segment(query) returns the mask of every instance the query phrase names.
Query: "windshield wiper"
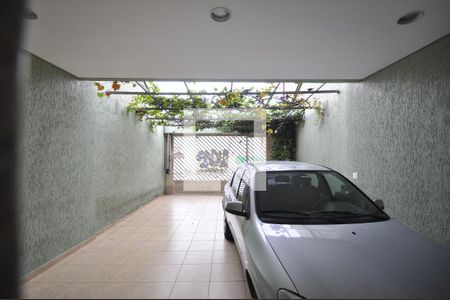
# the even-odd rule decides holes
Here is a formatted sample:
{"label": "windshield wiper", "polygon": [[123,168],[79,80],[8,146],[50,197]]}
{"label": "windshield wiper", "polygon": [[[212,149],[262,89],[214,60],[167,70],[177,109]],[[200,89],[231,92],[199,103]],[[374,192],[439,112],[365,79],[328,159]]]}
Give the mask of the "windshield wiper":
{"label": "windshield wiper", "polygon": [[274,209],[267,209],[269,210],[264,210],[260,211],[263,213],[274,214],[293,214],[301,216],[307,217],[307,219],[322,219],[334,222],[335,223],[342,223],[342,222],[334,218],[325,216],[319,216],[313,215],[310,213],[303,212],[299,211],[292,210]]}
{"label": "windshield wiper", "polygon": [[386,219],[386,217],[385,216],[378,213],[370,214],[364,214],[351,212],[345,211],[338,211],[332,210],[334,211],[321,211],[313,212],[309,215],[314,216],[331,215],[335,216],[340,215],[346,217],[373,217],[379,219]]}
{"label": "windshield wiper", "polygon": [[313,215],[323,215],[336,214],[353,215],[361,215],[358,213],[351,212],[345,211],[341,211],[332,210],[328,211],[314,211],[310,213]]}
{"label": "windshield wiper", "polygon": [[371,217],[382,220],[387,220],[388,218],[389,217],[385,214],[379,213],[373,213],[371,214],[365,214],[360,216],[365,217]]}
{"label": "windshield wiper", "polygon": [[308,213],[303,212],[299,211],[292,210],[276,209],[268,209],[266,210],[261,210],[262,213],[270,213],[279,214],[286,213],[299,215],[306,216],[310,216],[310,214]]}

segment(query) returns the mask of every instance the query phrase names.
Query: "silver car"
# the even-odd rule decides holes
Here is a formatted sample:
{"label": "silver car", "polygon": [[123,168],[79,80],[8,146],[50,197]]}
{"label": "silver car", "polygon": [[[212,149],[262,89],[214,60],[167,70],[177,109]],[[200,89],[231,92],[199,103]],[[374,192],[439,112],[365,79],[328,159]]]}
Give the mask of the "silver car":
{"label": "silver car", "polygon": [[392,219],[384,211],[383,200],[371,200],[351,182],[335,171],[321,166],[297,162],[265,162],[252,164],[245,164],[238,168],[226,185],[223,199],[225,238],[235,241],[253,298],[282,298],[286,299],[319,298],[450,298],[450,252],[434,243],[410,228]]}

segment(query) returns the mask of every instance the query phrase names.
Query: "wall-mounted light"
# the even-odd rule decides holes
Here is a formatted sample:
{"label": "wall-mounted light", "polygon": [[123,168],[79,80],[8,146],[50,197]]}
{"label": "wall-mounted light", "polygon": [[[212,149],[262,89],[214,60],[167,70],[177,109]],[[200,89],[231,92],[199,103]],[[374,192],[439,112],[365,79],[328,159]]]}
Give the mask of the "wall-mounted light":
{"label": "wall-mounted light", "polygon": [[24,13],[23,18],[30,20],[34,20],[38,19],[38,17],[36,13],[31,10],[27,8],[26,7]]}
{"label": "wall-mounted light", "polygon": [[211,17],[214,21],[219,22],[224,22],[230,19],[231,15],[231,10],[225,7],[216,7],[211,10]]}
{"label": "wall-mounted light", "polygon": [[402,25],[406,25],[414,22],[424,16],[424,12],[420,10],[416,10],[418,11],[413,11],[406,14],[401,17],[397,20],[397,24]]}

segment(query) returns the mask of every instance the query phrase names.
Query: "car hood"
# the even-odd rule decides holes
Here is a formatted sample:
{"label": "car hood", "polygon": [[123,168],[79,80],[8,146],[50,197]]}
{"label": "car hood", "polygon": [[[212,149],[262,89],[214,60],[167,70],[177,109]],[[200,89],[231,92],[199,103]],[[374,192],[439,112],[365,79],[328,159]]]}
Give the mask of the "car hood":
{"label": "car hood", "polygon": [[269,242],[301,296],[309,298],[450,298],[450,251],[437,245],[408,227],[393,220],[376,222],[345,224],[317,225],[284,225],[263,223],[262,228]]}

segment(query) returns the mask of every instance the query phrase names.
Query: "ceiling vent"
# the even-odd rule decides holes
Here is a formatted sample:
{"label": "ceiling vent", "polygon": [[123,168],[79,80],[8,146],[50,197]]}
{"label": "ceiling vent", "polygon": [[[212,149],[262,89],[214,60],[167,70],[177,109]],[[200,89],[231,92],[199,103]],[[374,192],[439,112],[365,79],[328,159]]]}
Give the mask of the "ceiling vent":
{"label": "ceiling vent", "polygon": [[405,25],[410,24],[416,21],[422,17],[423,17],[424,13],[423,11],[417,10],[418,11],[413,11],[404,15],[397,20],[397,24],[401,25]]}
{"label": "ceiling vent", "polygon": [[36,13],[31,10],[27,8],[25,8],[23,16],[23,18],[30,20],[34,20],[38,19],[38,17]]}
{"label": "ceiling vent", "polygon": [[214,21],[219,22],[224,22],[230,19],[231,15],[231,10],[227,8],[223,7],[216,7],[211,10],[211,17]]}

